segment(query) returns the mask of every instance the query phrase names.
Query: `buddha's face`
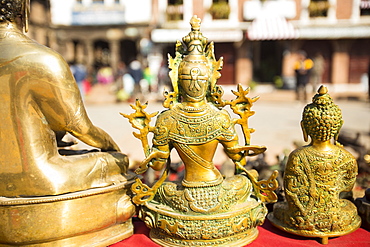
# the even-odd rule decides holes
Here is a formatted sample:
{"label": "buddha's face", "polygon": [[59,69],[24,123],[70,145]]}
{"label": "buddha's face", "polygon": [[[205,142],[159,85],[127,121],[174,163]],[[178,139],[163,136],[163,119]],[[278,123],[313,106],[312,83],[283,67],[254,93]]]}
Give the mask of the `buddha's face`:
{"label": "buddha's face", "polygon": [[195,63],[187,62],[182,65],[179,71],[179,84],[181,88],[181,93],[184,98],[188,100],[195,101],[200,101],[204,99],[207,91],[208,86],[209,74],[207,66],[203,63]]}

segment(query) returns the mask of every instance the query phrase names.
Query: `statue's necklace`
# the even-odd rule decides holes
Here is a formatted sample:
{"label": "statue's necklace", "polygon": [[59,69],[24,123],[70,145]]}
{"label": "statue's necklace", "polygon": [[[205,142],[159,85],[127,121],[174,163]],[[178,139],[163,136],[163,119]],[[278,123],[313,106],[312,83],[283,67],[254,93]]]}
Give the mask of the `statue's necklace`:
{"label": "statue's necklace", "polygon": [[199,107],[195,107],[189,106],[180,105],[180,107],[179,107],[181,110],[189,113],[194,112],[201,112],[205,110],[207,106],[206,104],[203,105]]}

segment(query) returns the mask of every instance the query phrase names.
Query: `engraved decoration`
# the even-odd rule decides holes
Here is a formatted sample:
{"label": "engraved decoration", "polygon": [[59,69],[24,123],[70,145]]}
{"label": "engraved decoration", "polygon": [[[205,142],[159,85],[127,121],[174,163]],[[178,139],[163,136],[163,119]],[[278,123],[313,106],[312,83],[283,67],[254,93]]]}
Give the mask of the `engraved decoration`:
{"label": "engraved decoration", "polygon": [[[173,92],[165,92],[164,108],[168,108],[159,114],[155,113],[151,114],[145,112],[146,104],[141,104],[138,100],[132,107],[135,112],[131,114],[123,114],[140,133],[133,134],[142,141],[146,157],[136,171],[139,175],[149,169],[164,170],[159,180],[151,187],[145,184],[138,178],[132,187],[133,202],[139,206],[139,217],[151,228],[150,237],[159,244],[165,246],[210,246],[215,245],[238,246],[252,242],[258,235],[257,226],[263,224],[267,211],[264,202],[274,202],[277,198],[273,191],[277,188],[276,170],[268,181],[258,181],[258,172],[245,170],[246,157],[260,154],[266,150],[265,146],[250,145],[250,135],[255,131],[248,126],[248,118],[255,113],[250,109],[258,97],[252,98],[246,97],[250,89],[244,89],[239,85],[237,91],[233,92],[237,99],[230,101],[222,100],[223,90],[217,83],[223,63],[222,59],[215,59],[213,42],[209,43],[200,31],[200,19],[195,16],[191,19],[191,32],[176,44],[176,54],[174,58],[169,56],[170,77],[173,85]],[[214,165],[212,160],[218,144],[224,147],[225,152],[235,165],[235,176],[225,179]],[[169,171],[170,150],[174,148],[178,152],[185,166],[185,175],[183,181],[165,182]],[[241,125],[244,136],[244,145],[240,145],[235,129],[236,124]],[[228,106],[238,115],[239,119],[232,119],[224,107]],[[149,132],[154,133],[152,148],[148,146],[147,136]],[[149,125],[150,119],[157,115],[155,127]]]}
{"label": "engraved decoration", "polygon": [[[289,157],[284,176],[284,189],[286,202],[280,202],[274,205],[273,213],[268,215],[269,220],[277,227],[294,234],[311,237],[320,237],[323,244],[328,244],[328,238],[348,234],[360,227],[361,221],[354,204],[348,200],[339,198],[339,193],[343,191],[352,191],[357,173],[357,164],[355,158],[336,141],[343,122],[341,112],[338,106],[334,104],[332,99],[328,93],[326,87],[321,86],[314,98],[312,103],[307,105],[304,110],[301,124],[305,141],[311,138],[311,143],[292,152]],[[331,142],[335,138],[335,145]]]}

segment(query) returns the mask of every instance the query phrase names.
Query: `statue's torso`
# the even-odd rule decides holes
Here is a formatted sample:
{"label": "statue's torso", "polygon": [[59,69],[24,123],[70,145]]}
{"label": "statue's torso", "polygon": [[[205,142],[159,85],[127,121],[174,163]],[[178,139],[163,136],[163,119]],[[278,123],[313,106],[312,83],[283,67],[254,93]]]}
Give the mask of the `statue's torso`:
{"label": "statue's torso", "polygon": [[305,228],[315,227],[321,231],[325,231],[331,227],[344,227],[349,224],[356,213],[355,207],[348,201],[339,198],[339,193],[343,191],[349,191],[353,186],[357,173],[356,161],[352,155],[342,148],[333,145],[332,151],[324,153],[316,151],[313,147],[309,146],[298,149],[291,154],[286,168],[284,181],[285,193],[289,209],[287,212],[295,224],[301,224],[300,227]]}
{"label": "statue's torso", "polygon": [[[79,99],[78,89],[70,72],[67,64],[60,55],[50,49],[35,42],[14,28],[0,25],[0,113],[2,117],[0,124],[0,145],[2,149],[0,153],[0,195],[7,197],[35,195],[49,195],[81,190],[95,186],[106,186],[105,178],[110,174],[111,170],[105,171],[100,167],[106,167],[108,157],[103,158],[103,154],[87,154],[82,157],[75,156],[65,157],[59,155],[56,142],[54,131],[68,131],[73,123],[78,130],[83,121],[80,112],[84,110],[82,103]],[[119,169],[114,166],[114,172],[119,174]]]}
{"label": "statue's torso", "polygon": [[232,140],[235,136],[235,132],[231,125],[230,117],[225,111],[221,111],[207,103],[201,108],[193,111],[179,104],[170,110],[163,112],[158,118],[156,125],[157,129],[154,140],[155,145],[167,145],[174,146],[179,154],[186,168],[185,175],[183,182],[184,186],[193,187],[205,186],[219,184],[222,182],[222,176],[212,163],[212,160],[218,144],[220,140]]}
{"label": "statue's torso", "polygon": [[[51,149],[44,148],[54,145],[51,131],[43,115],[39,109],[33,94],[33,90],[43,90],[42,83],[43,79],[40,72],[43,68],[38,66],[39,64],[32,64],[34,59],[28,59],[31,57],[39,56],[41,60],[45,52],[40,45],[37,44],[19,32],[5,28],[0,28],[0,47],[1,51],[0,58],[0,92],[1,96],[0,113],[2,117],[0,124],[1,137],[0,140],[2,149],[0,157],[0,163],[5,165],[0,165],[0,173],[8,173],[12,174],[25,172],[25,170],[32,169],[32,163],[54,154],[48,154],[45,150]],[[39,85],[35,88],[33,81],[36,77],[40,80]],[[37,133],[31,130],[31,127],[37,130]],[[38,157],[35,157],[35,152]]]}

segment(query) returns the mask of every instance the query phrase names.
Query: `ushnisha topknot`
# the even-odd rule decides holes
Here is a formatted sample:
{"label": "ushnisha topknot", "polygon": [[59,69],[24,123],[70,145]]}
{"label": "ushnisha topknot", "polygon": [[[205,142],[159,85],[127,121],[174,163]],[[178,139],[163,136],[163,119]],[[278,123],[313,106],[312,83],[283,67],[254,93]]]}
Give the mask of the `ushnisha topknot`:
{"label": "ushnisha topknot", "polygon": [[303,124],[306,130],[308,135],[313,139],[321,141],[326,141],[332,138],[336,138],[343,123],[341,111],[339,107],[334,104],[333,100],[328,93],[328,89],[322,85],[319,89],[317,94],[313,98],[312,103],[307,105],[304,109],[302,119]]}

